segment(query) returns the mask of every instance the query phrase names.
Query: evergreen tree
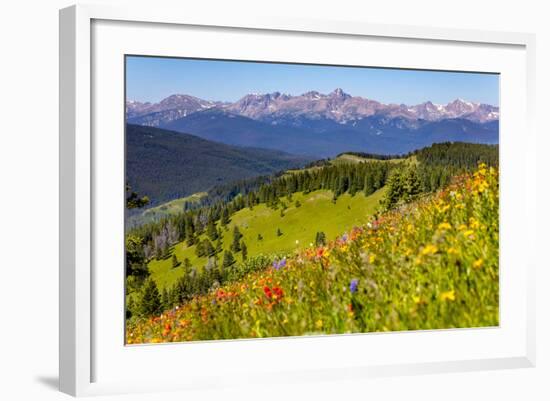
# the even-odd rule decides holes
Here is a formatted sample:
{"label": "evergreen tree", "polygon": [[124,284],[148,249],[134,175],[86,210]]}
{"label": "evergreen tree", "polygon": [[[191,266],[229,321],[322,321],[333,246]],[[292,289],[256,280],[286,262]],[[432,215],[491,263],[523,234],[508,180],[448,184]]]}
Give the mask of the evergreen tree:
{"label": "evergreen tree", "polygon": [[365,176],[364,189],[364,193],[366,196],[370,195],[375,192],[374,183],[372,174],[367,173]]}
{"label": "evergreen tree", "polygon": [[235,253],[239,252],[241,249],[240,245],[240,241],[242,237],[242,235],[239,230],[237,226],[235,226],[233,232],[233,241],[231,247],[231,251],[233,251]]}
{"label": "evergreen tree", "polygon": [[211,242],[207,239],[206,238],[203,242],[203,249],[206,256],[211,257],[215,255],[216,253],[216,251]]}
{"label": "evergreen tree", "polygon": [[233,255],[231,251],[224,251],[222,266],[225,269],[231,266],[235,263],[235,260]]}
{"label": "evergreen tree", "polygon": [[230,222],[229,216],[229,212],[227,208],[224,208],[222,212],[221,219],[221,223],[224,227],[225,226]]}
{"label": "evergreen tree", "polygon": [[152,278],[148,278],[145,282],[143,286],[138,300],[138,304],[136,308],[140,316],[145,317],[151,316],[159,314],[162,310],[161,298],[157,287],[155,282]]}
{"label": "evergreen tree", "polygon": [[172,305],[171,306],[170,295],[165,287],[162,292],[161,299],[161,303],[163,311],[164,310],[170,309]]}
{"label": "evergreen tree", "polygon": [[301,204],[299,200],[296,200],[295,205],[296,209],[297,208],[301,207]]}
{"label": "evergreen tree", "polygon": [[263,239],[263,237],[259,232],[257,238],[258,241],[262,241]]}
{"label": "evergreen tree", "polygon": [[383,206],[387,209],[389,209],[393,207],[403,198],[404,194],[403,171],[400,169],[395,169],[389,177],[387,183],[387,188],[385,196],[382,202]]}
{"label": "evergreen tree", "polygon": [[205,256],[206,252],[205,254],[204,244],[203,241],[198,241],[195,248],[195,253],[198,258]]}
{"label": "evergreen tree", "polygon": [[404,200],[409,201],[422,192],[422,185],[415,166],[409,166],[405,172],[405,175],[403,179],[404,189]]}
{"label": "evergreen tree", "polygon": [[186,240],[187,246],[191,246],[194,245],[195,241],[195,235],[194,228],[192,224],[186,224]]}
{"label": "evergreen tree", "polygon": [[157,260],[161,260],[163,256],[163,252],[162,248],[158,247],[156,247],[155,250],[155,257]]}
{"label": "evergreen tree", "polygon": [[278,237],[283,235],[282,230],[281,232],[280,228],[277,228],[276,234]]}
{"label": "evergreen tree", "polygon": [[219,285],[221,283],[222,279],[220,270],[218,266],[218,261],[216,257],[210,257],[203,271],[203,274],[206,282],[204,286],[210,288],[216,281]]}
{"label": "evergreen tree", "polygon": [[223,248],[223,244],[221,238],[222,237],[218,237],[218,239],[216,243],[215,252],[217,253],[221,252]]}
{"label": "evergreen tree", "polygon": [[242,260],[245,261],[247,260],[247,247],[244,241],[241,241],[241,246]]}
{"label": "evergreen tree", "polygon": [[218,237],[218,232],[215,224],[213,220],[209,220],[207,227],[207,234],[211,241],[215,241]]}
{"label": "evergreen tree", "polygon": [[128,183],[126,183],[126,206],[128,209],[141,208],[145,206],[149,203],[149,197],[145,196],[140,197],[137,193],[133,191]]}
{"label": "evergreen tree", "polygon": [[316,234],[315,241],[315,245],[318,246],[322,246],[326,245],[326,236],[324,232],[317,232]]}
{"label": "evergreen tree", "polygon": [[126,258],[126,270],[128,275],[143,276],[141,277],[147,276],[148,273],[146,259],[143,244],[144,242],[142,238],[136,235],[128,235],[125,242]]}
{"label": "evergreen tree", "polygon": [[175,268],[179,266],[180,264],[180,262],[178,260],[176,255],[174,253],[172,256],[172,268]]}

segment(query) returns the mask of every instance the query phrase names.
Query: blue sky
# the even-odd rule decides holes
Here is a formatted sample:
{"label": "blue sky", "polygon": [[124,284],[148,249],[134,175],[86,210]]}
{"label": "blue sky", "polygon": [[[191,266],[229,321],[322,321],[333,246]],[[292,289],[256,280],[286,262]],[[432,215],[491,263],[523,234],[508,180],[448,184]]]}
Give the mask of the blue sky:
{"label": "blue sky", "polygon": [[494,105],[499,104],[499,76],[495,74],[463,73],[372,68],[363,68],[245,62],[171,58],[128,56],[126,60],[127,99],[132,100],[156,102],[172,94],[189,94],[206,100],[235,101],[249,93],[269,93],[277,91],[294,95],[298,95],[313,90],[323,93],[328,93],[339,87],[353,96],[360,96],[386,103],[401,103],[412,105],[428,101],[440,104],[445,104],[457,98]]}

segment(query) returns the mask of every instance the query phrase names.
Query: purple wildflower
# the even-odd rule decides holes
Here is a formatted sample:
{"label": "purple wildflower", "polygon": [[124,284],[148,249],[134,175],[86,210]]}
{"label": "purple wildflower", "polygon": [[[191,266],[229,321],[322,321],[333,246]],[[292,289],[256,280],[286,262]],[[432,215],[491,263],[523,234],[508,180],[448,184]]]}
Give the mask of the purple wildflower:
{"label": "purple wildflower", "polygon": [[341,238],[342,242],[347,242],[348,238],[348,234],[346,233],[345,232]]}
{"label": "purple wildflower", "polygon": [[358,286],[358,279],[352,279],[349,286],[350,292],[353,293],[357,292]]}
{"label": "purple wildflower", "polygon": [[273,269],[274,267],[277,271],[278,270],[286,266],[286,258],[284,258],[279,261],[275,260],[273,263]]}

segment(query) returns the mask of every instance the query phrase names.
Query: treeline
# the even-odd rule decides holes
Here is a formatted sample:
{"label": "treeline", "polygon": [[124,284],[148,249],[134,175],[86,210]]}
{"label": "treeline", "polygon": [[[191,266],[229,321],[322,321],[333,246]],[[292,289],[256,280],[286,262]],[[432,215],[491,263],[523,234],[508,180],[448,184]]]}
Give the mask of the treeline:
{"label": "treeline", "polygon": [[261,186],[258,191],[251,193],[247,198],[247,202],[252,204],[265,203],[269,205],[277,204],[282,197],[291,195],[296,192],[302,192],[307,193],[318,190],[331,190],[336,198],[348,191],[353,197],[358,191],[369,195],[385,185],[386,180],[391,169],[395,168],[397,164],[373,161],[363,162],[365,163],[329,165],[317,169],[295,172],[279,177],[269,184]]}
{"label": "treeline", "polygon": [[236,196],[241,195],[245,196],[249,193],[257,190],[262,185],[268,184],[275,178],[282,175],[283,171],[271,176],[262,176],[234,181],[224,184],[219,184],[208,190],[208,194],[198,202],[186,206],[185,210],[193,208],[197,209],[206,206],[210,206],[222,202],[228,202],[236,197]]}
{"label": "treeline", "polygon": [[461,168],[475,168],[480,161],[493,166],[498,165],[499,156],[498,151],[498,145],[481,144],[462,142],[443,142],[441,143],[436,143],[424,148],[412,151],[406,154],[383,155],[363,152],[347,152],[339,154],[338,156],[346,154],[353,155],[367,159],[384,160],[405,159],[415,155],[420,163],[431,166],[440,165]]}
{"label": "treeline", "polygon": [[400,203],[406,203],[423,193],[432,192],[450,184],[452,178],[463,173],[474,170],[482,162],[490,166],[498,166],[498,145],[491,145],[446,142],[434,145],[411,153],[409,157],[413,156],[417,159],[415,163],[405,164],[394,170],[388,179],[386,192],[383,204],[386,209],[391,208]]}
{"label": "treeline", "polygon": [[479,163],[483,162],[490,166],[497,166],[499,161],[498,146],[494,145],[477,144],[456,142],[455,143],[447,142],[433,145],[414,152],[410,155],[415,156],[418,163],[416,174],[419,178],[421,182],[421,187],[423,192],[431,192],[448,185],[454,176],[473,170],[477,167]]}
{"label": "treeline", "polygon": [[351,155],[356,156],[367,159],[381,160],[402,159],[403,159],[409,156],[405,154],[395,154],[393,155],[389,154],[387,155],[371,153],[361,152],[357,152],[350,151],[350,152],[339,153],[338,157],[344,155]]}
{"label": "treeline", "polygon": [[409,155],[414,155],[421,164],[432,167],[437,166],[444,166],[453,169],[471,169],[477,167],[478,163],[483,162],[490,166],[494,166],[498,165],[499,159],[499,154],[498,145],[475,144],[471,143],[455,142],[445,142],[436,144],[413,152]]}

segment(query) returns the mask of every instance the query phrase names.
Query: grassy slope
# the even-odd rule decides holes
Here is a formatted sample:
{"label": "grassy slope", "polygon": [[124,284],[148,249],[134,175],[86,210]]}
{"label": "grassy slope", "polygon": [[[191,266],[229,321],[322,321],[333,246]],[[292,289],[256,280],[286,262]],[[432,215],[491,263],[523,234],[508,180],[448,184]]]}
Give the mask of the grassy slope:
{"label": "grassy slope", "polygon": [[[381,160],[372,158],[367,158],[351,154],[344,153],[338,156],[338,157],[331,161],[331,164],[337,165],[341,164],[350,163],[354,164],[364,162],[377,162]],[[405,160],[397,158],[397,159],[382,160],[383,161],[394,163],[399,162]]]}
{"label": "grassy slope", "polygon": [[155,221],[168,216],[177,214],[183,212],[183,207],[186,202],[192,203],[197,202],[208,194],[205,192],[200,192],[189,196],[175,199],[157,206],[145,210],[138,215],[132,216],[129,219],[129,226],[140,225],[148,222]]}
{"label": "grassy slope", "polygon": [[[317,231],[325,232],[327,239],[331,240],[357,225],[365,223],[378,207],[383,194],[383,189],[367,197],[359,193],[352,197],[348,194],[341,195],[335,204],[332,203],[332,191],[316,191],[308,194],[298,193],[294,194],[292,201],[284,200],[289,206],[281,218],[280,211],[271,209],[264,204],[255,207],[252,211],[248,208],[240,211],[233,215],[223,237],[223,249],[229,249],[232,239],[233,226],[237,225],[243,235],[243,239],[248,247],[248,255],[252,256],[260,254],[282,253],[291,251],[309,246],[314,240]],[[149,263],[149,270],[160,288],[172,285],[183,272],[182,267],[172,268],[172,263],[170,258],[163,260],[154,260]],[[187,247],[185,243],[177,243],[172,250],[180,262],[188,257],[194,267],[201,268],[207,263],[207,258],[197,258],[195,254],[195,246]],[[278,227],[284,234],[278,238],[276,232]],[[262,241],[257,241],[258,233],[264,237]],[[299,208],[294,207],[297,200],[302,204]],[[240,253],[235,258],[240,261]]]}
{"label": "grassy slope", "polygon": [[[355,164],[365,162],[377,162],[381,161],[381,160],[370,158],[365,158],[360,156],[349,154],[344,153],[329,161],[329,164],[334,165],[351,164]],[[309,168],[299,169],[290,169],[286,171],[286,174],[291,174],[300,173],[304,171],[312,171],[322,168],[319,166],[314,166]],[[392,163],[397,163],[406,160],[416,162],[416,156],[412,156],[406,159],[394,159],[382,160],[384,161]]]}

